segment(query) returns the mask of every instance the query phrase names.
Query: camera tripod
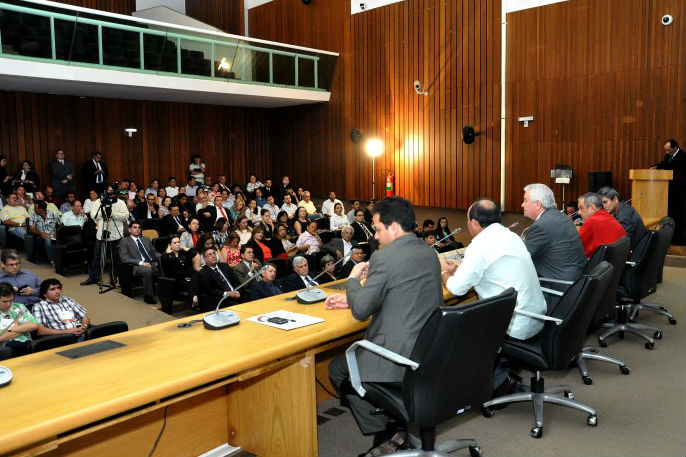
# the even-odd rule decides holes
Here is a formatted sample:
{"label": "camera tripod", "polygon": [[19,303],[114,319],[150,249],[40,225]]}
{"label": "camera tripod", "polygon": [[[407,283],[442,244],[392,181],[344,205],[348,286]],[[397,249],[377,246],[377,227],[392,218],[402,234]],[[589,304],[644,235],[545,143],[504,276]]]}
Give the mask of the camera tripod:
{"label": "camera tripod", "polygon": [[[112,205],[103,204],[104,198],[101,198],[101,205],[99,210],[103,220],[103,228],[100,243],[99,282],[98,280],[99,294],[103,294],[115,288],[116,288],[114,270],[115,262],[115,258],[113,250],[113,245],[116,240],[110,240],[109,223],[111,219],[111,215]],[[107,257],[108,247],[109,247],[111,262],[109,273],[110,273],[110,284],[104,284],[104,274]]]}

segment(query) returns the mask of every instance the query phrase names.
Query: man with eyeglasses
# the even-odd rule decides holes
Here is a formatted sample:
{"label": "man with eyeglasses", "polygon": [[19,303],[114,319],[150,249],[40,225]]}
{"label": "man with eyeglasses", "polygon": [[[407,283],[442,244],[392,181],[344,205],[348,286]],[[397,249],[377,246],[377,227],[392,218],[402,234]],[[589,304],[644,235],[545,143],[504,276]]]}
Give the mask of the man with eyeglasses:
{"label": "man with eyeglasses", "polygon": [[39,289],[41,282],[40,277],[30,270],[21,268],[21,260],[16,250],[12,249],[5,249],[0,256],[2,263],[2,272],[0,272],[0,282],[7,282],[13,286],[15,293],[14,302],[20,303],[27,307],[30,311],[34,304],[40,301]]}

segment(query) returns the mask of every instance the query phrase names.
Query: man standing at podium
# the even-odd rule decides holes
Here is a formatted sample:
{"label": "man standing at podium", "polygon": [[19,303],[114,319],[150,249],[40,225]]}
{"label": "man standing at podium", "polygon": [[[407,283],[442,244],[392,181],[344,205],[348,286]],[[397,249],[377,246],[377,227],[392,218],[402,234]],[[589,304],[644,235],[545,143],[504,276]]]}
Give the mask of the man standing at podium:
{"label": "man standing at podium", "polygon": [[663,161],[653,165],[651,169],[673,170],[673,179],[669,181],[668,214],[675,221],[675,229],[672,244],[681,245],[685,245],[684,228],[684,218],[686,211],[686,153],[680,150],[678,142],[673,139],[669,139],[664,145],[665,155]]}

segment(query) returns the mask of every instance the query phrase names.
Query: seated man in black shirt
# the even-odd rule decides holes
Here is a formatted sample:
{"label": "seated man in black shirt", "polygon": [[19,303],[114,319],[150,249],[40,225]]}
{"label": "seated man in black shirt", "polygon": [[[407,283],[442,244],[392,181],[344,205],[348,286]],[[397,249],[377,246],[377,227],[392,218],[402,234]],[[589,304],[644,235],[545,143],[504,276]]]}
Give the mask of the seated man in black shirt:
{"label": "seated man in black shirt", "polygon": [[633,251],[639,240],[647,233],[645,226],[641,217],[635,209],[625,202],[620,200],[617,191],[610,187],[603,187],[597,192],[601,199],[605,210],[617,219],[620,224],[625,230],[630,239],[630,247]]}

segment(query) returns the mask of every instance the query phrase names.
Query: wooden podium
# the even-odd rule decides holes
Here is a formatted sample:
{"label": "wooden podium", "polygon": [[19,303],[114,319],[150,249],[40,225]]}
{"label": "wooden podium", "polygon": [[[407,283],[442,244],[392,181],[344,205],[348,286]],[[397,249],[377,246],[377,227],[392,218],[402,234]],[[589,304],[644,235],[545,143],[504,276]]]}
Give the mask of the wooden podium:
{"label": "wooden podium", "polygon": [[629,175],[629,177],[632,182],[632,187],[631,194],[634,198],[631,203],[633,207],[641,216],[645,225],[649,228],[657,223],[668,214],[668,193],[669,181],[673,179],[673,170],[645,169],[631,169]]}

